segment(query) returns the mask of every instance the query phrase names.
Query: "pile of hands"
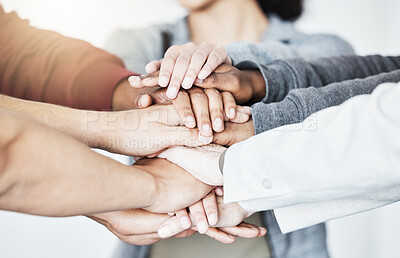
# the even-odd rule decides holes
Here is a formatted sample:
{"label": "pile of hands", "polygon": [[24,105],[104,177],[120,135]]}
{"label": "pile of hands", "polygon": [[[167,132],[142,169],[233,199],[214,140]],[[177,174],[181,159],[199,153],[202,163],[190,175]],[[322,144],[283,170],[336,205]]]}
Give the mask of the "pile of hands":
{"label": "pile of hands", "polygon": [[115,89],[112,106],[114,110],[128,110],[116,112],[118,117],[102,125],[108,128],[106,137],[100,139],[96,146],[117,153],[134,156],[136,161],[132,167],[149,173],[157,183],[152,203],[146,208],[96,214],[88,216],[103,225],[127,244],[148,245],[169,237],[186,237],[198,232],[224,243],[233,243],[236,236],[246,238],[260,237],[266,234],[266,229],[242,221],[253,213],[245,210],[237,203],[223,204],[223,176],[219,167],[219,157],[226,147],[244,140],[254,135],[254,127],[251,118],[251,107],[241,106],[257,101],[265,95],[264,81],[259,71],[242,71],[235,68],[223,47],[205,43],[199,44],[190,43],[180,46],[172,46],[166,53],[164,59],[150,62],[146,67],[147,75],[129,77],[129,84],[123,82]]}

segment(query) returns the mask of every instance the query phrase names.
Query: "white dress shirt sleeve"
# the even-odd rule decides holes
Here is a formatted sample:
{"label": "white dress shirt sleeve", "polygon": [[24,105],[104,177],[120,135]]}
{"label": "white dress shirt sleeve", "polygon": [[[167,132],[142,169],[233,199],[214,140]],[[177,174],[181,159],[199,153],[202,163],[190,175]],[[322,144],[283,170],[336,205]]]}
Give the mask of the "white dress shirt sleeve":
{"label": "white dress shirt sleeve", "polygon": [[[238,202],[248,211],[275,210],[275,215],[281,227],[292,222],[288,222],[292,215],[301,213],[306,221],[303,225],[313,224],[377,207],[393,202],[393,191],[388,190],[400,185],[400,84],[382,84],[370,95],[363,95],[351,99],[341,105],[323,110],[306,119],[303,123],[285,126],[260,134],[230,147],[226,153],[224,167],[224,180],[225,202]],[[287,230],[298,229],[295,225],[289,225]],[[318,218],[312,218],[309,214],[321,214]],[[310,120],[315,123],[310,127]]]}

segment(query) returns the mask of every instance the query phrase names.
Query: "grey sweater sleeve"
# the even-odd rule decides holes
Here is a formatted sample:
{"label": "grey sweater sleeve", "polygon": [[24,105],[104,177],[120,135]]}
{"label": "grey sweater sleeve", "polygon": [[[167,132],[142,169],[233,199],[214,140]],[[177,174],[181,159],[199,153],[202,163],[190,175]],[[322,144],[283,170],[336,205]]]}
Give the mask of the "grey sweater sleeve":
{"label": "grey sweater sleeve", "polygon": [[242,41],[229,44],[226,47],[229,55],[235,65],[243,61],[249,60],[258,63],[267,63],[277,59],[296,58],[302,58],[308,60],[312,60],[317,58],[344,55],[349,55],[354,54],[354,50],[350,44],[341,38],[333,35],[321,34],[308,35],[300,33],[296,33],[290,36],[286,41],[272,40],[266,40],[256,44]]}
{"label": "grey sweater sleeve", "polygon": [[259,69],[263,75],[266,83],[266,95],[262,102],[268,103],[280,101],[288,94],[290,90],[298,88],[304,88],[312,86],[317,87],[321,87],[332,83],[359,78],[363,78],[385,72],[390,72],[400,68],[400,57],[384,57],[376,55],[363,57],[362,56],[342,56],[318,59],[308,62],[302,59],[278,60],[267,65],[249,61],[244,61],[236,66],[240,69]]}
{"label": "grey sweater sleeve", "polygon": [[338,105],[355,96],[363,94],[369,94],[379,85],[386,82],[400,82],[400,69],[389,73],[384,73],[362,79],[358,79],[335,83],[319,88],[312,87],[292,90],[281,102],[268,104],[262,103],[258,103],[253,106],[252,114],[254,122],[255,133],[258,134],[268,130],[288,124],[292,124],[301,122],[310,115],[318,111],[329,107]]}

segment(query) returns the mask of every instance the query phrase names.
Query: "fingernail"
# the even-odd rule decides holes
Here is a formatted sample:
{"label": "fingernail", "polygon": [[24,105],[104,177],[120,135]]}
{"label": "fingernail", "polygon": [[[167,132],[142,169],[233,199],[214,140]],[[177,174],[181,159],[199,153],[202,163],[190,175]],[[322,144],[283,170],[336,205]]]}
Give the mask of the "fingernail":
{"label": "fingernail", "polygon": [[141,102],[143,102],[145,98],[144,95],[141,95],[139,98],[137,103],[138,107],[141,107],[145,105]]}
{"label": "fingernail", "polygon": [[223,196],[223,194],[224,194],[222,189],[218,187],[218,188],[215,189],[216,194],[219,196]]}
{"label": "fingernail", "polygon": [[231,108],[230,111],[230,115],[231,119],[235,118],[236,114],[236,110],[233,108]]}
{"label": "fingernail", "polygon": [[195,126],[195,121],[194,117],[190,116],[188,116],[185,121],[185,125],[188,127],[192,127],[191,128]]}
{"label": "fingernail", "polygon": [[158,233],[161,238],[165,238],[170,236],[171,234],[171,229],[167,226],[165,226],[161,228],[158,231]]}
{"label": "fingernail", "polygon": [[200,221],[197,226],[198,230],[199,233],[201,234],[205,234],[208,230],[208,224],[204,221]]}
{"label": "fingernail", "polygon": [[215,215],[217,214],[212,213],[208,215],[208,221],[211,226],[217,224],[218,220],[217,216]]}
{"label": "fingernail", "polygon": [[152,82],[153,78],[147,78],[143,79],[142,83],[144,84]]}
{"label": "fingernail", "polygon": [[184,79],[182,83],[182,87],[185,89],[187,89],[191,88],[192,84],[192,79],[188,77]]}
{"label": "fingernail", "polygon": [[211,132],[211,128],[209,124],[206,124],[202,126],[202,129],[207,132]]}
{"label": "fingernail", "polygon": [[169,87],[166,93],[167,97],[170,99],[175,99],[177,95],[178,91],[178,89],[174,87]]}
{"label": "fingernail", "polygon": [[198,137],[200,145],[201,144],[207,144],[211,143],[213,138],[212,136],[210,137],[205,137],[203,136],[199,133]]}
{"label": "fingernail", "polygon": [[198,76],[199,79],[203,80],[207,77],[207,73],[205,71],[201,71]]}
{"label": "fingernail", "polygon": [[131,86],[138,86],[140,82],[140,76],[130,76],[128,79],[129,82]]}
{"label": "fingernail", "polygon": [[166,76],[162,76],[159,78],[159,82],[158,82],[161,87],[166,87],[168,85],[168,81],[169,81],[167,77]]}
{"label": "fingernail", "polygon": [[215,123],[216,130],[217,129],[222,129],[223,127],[223,122],[221,118],[217,118],[214,123]]}
{"label": "fingernail", "polygon": [[191,227],[191,223],[189,219],[186,217],[182,217],[180,220],[181,226],[185,229],[187,229]]}

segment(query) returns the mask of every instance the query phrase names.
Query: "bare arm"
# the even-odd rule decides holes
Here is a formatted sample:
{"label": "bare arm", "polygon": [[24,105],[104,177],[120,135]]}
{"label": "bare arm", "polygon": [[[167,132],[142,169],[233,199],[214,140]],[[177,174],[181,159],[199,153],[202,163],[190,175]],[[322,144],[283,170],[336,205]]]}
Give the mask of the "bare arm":
{"label": "bare arm", "polygon": [[171,105],[161,105],[139,110],[134,110],[115,112],[104,112],[73,109],[55,105],[37,102],[18,99],[2,95],[0,95],[0,108],[17,111],[28,115],[45,124],[68,134],[91,147],[104,149],[113,152],[127,155],[140,156],[147,156],[158,152],[168,147],[178,145],[197,146],[209,143],[211,139],[207,139],[199,138],[198,129],[189,129],[182,126],[182,122],[177,113]]}
{"label": "bare arm", "polygon": [[[61,216],[83,214],[136,207],[146,207],[150,205],[155,186],[152,176],[146,173],[135,173],[140,169],[130,168],[110,159],[97,154],[76,140],[23,115],[1,109],[0,114],[2,124],[1,137],[1,160],[2,168],[0,172],[0,209],[40,215]],[[144,191],[146,195],[140,195]]]}
{"label": "bare arm", "polygon": [[164,160],[157,159],[149,160],[143,160],[134,166],[126,166],[94,152],[78,141],[56,130],[46,126],[24,115],[11,111],[0,109],[1,130],[0,139],[0,209],[46,216],[67,216],[83,214],[90,214],[103,212],[136,208],[142,208],[158,212],[166,212],[185,207],[197,201],[206,195],[211,189],[175,165]]}

